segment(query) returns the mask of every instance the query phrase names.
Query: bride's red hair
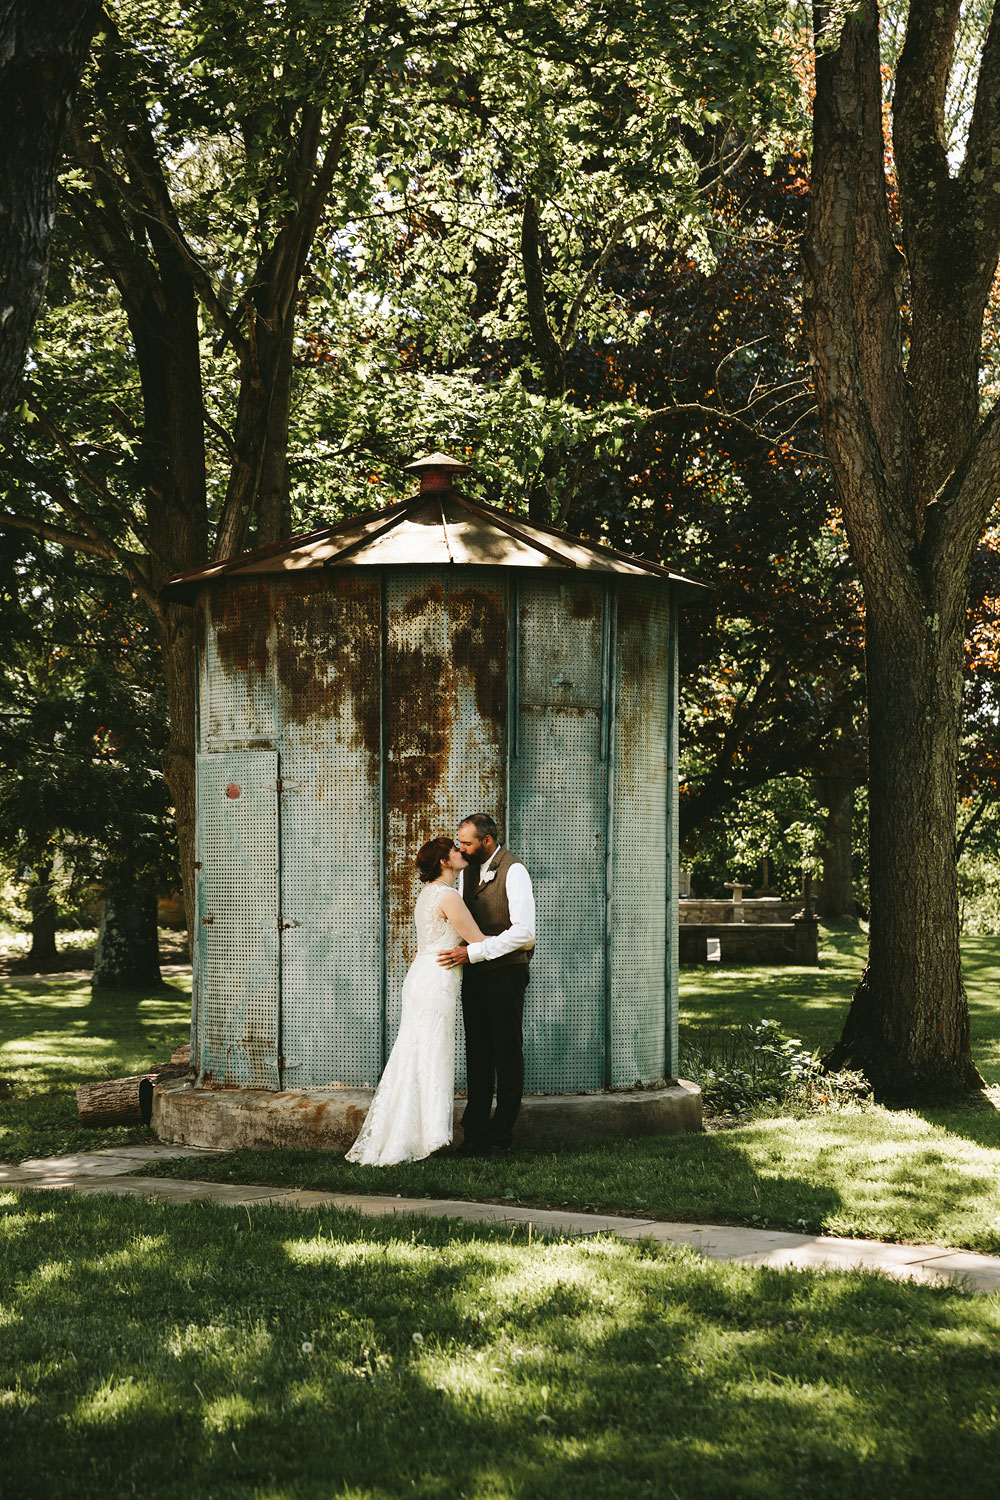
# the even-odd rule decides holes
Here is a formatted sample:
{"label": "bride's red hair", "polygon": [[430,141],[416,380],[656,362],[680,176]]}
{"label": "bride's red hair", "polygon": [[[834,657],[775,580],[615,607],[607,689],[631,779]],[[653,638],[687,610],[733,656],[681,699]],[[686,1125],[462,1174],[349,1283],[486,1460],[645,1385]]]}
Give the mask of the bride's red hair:
{"label": "bride's red hair", "polygon": [[420,881],[425,884],[436,879],[441,873],[441,866],[455,846],[452,837],[441,836],[427,842],[421,847],[416,856],[416,864]]}

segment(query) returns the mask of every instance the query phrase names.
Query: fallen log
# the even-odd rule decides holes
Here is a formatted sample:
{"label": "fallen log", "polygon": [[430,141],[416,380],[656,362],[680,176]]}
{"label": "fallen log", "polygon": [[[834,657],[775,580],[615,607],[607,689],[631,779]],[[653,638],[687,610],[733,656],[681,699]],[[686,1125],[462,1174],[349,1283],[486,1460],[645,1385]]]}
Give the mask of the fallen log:
{"label": "fallen log", "polygon": [[146,1073],[123,1078],[103,1080],[79,1086],[76,1093],[80,1123],[92,1127],[129,1124],[149,1124],[151,1119],[153,1092],[156,1083],[166,1079],[184,1076],[189,1070],[187,1063],[159,1064]]}

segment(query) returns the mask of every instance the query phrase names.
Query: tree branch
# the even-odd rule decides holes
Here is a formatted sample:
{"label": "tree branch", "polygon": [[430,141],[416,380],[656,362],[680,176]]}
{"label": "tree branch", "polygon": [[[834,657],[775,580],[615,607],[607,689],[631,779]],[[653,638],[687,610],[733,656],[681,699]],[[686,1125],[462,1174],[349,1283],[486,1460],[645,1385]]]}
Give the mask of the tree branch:
{"label": "tree branch", "polygon": [[[81,547],[75,539],[76,533],[63,533],[65,544],[115,561],[120,565],[136,594],[144,600],[159,618],[162,607],[139,558],[125,549],[120,547],[98,529],[61,483],[41,471],[22,454],[7,453],[6,461],[11,469],[25,477],[38,491],[49,496],[81,529],[91,544],[90,549]],[[14,525],[16,520],[12,517],[9,524]],[[19,529],[31,529],[26,526]]]}
{"label": "tree branch", "polygon": [[114,560],[114,551],[110,544],[68,531],[37,519],[0,511],[0,528],[18,530],[63,547],[89,555]]}
{"label": "tree branch", "polygon": [[139,542],[155,560],[159,561],[156,552],[151,546],[146,531],[130,509],[126,506],[92,475],[74,447],[52,421],[45,410],[30,394],[27,398],[27,405],[52,440],[69,461],[73,470],[93,492],[119,516]]}
{"label": "tree branch", "polygon": [[565,384],[565,362],[563,350],[553,334],[547,312],[544,279],[540,257],[538,207],[535,197],[529,193],[526,197],[522,219],[521,240],[521,254],[526,296],[528,320],[535,348],[545,373],[547,392],[550,396],[561,395]]}

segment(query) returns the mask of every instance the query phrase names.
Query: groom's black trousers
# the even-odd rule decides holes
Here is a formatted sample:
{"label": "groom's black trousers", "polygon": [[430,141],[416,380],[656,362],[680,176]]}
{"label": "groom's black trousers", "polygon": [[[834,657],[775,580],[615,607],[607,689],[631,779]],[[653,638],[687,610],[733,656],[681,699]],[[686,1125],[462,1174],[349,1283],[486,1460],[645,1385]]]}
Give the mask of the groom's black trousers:
{"label": "groom's black trousers", "polygon": [[[529,973],[527,964],[495,965],[486,962],[464,967],[462,1001],[465,1034],[468,1101],[462,1120],[465,1143],[474,1149],[509,1146],[522,1098],[524,1079],[523,1036],[523,1008]],[[490,1117],[495,1086],[496,1108],[491,1121]]]}

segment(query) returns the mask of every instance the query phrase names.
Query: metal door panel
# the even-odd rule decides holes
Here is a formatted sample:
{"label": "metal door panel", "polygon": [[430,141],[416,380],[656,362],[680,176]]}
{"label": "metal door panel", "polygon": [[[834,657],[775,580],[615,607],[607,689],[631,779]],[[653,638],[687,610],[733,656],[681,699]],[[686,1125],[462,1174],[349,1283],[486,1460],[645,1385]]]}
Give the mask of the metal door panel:
{"label": "metal door panel", "polygon": [[202,749],[209,751],[273,747],[276,728],[273,671],[274,626],[270,590],[254,582],[230,582],[217,585],[198,609],[205,609],[201,723]]}
{"label": "metal door panel", "polygon": [[277,754],[263,751],[201,755],[197,757],[198,804],[196,933],[198,988],[196,1007],[197,1066],[200,1082],[275,1089],[279,1087],[277,1063],[279,990]]}
{"label": "metal door panel", "polygon": [[375,1085],[380,1071],[380,992],[381,970],[379,824],[380,585],[377,579],[332,573],[315,573],[275,584],[276,660],[281,731],[282,1054],[284,1087]]}

